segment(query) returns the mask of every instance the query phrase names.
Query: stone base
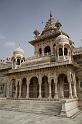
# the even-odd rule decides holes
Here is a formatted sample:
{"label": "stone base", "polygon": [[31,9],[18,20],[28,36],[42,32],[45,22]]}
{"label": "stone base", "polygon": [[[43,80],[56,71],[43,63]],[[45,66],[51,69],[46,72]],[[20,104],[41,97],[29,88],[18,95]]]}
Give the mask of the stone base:
{"label": "stone base", "polygon": [[22,99],[18,100],[20,99],[17,100],[16,98],[16,100],[12,99],[0,99],[0,109],[4,109],[18,111],[28,112],[41,114],[54,115],[59,115],[61,111],[62,107],[62,105],[60,101],[48,101],[44,99],[42,100],[34,99],[36,100],[32,99],[34,100],[30,99],[32,100]]}
{"label": "stone base", "polygon": [[78,105],[81,110],[82,110],[82,98],[78,100]]}
{"label": "stone base", "polygon": [[39,113],[53,115],[57,115],[65,117],[71,117],[77,113],[79,112],[78,105],[78,99],[65,99],[57,101],[44,99],[28,99],[30,100],[26,99],[11,99],[1,98],[0,101],[0,109],[6,109],[18,111],[31,112],[35,113]]}
{"label": "stone base", "polygon": [[78,112],[79,112],[78,105],[78,100],[76,99],[66,99],[68,100],[64,100],[60,101],[62,102],[62,105],[61,116],[71,117]]}

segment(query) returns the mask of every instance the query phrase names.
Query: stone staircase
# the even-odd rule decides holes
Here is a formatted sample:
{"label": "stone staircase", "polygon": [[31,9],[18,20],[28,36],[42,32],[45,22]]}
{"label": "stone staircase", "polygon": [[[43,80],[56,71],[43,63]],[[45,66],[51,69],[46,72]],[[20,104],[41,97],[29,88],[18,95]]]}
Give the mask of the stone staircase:
{"label": "stone staircase", "polygon": [[61,111],[62,107],[62,106],[61,102],[57,101],[49,101],[35,100],[18,100],[4,99],[0,99],[0,109],[4,109],[17,111],[28,112],[42,114],[55,115],[59,115]]}

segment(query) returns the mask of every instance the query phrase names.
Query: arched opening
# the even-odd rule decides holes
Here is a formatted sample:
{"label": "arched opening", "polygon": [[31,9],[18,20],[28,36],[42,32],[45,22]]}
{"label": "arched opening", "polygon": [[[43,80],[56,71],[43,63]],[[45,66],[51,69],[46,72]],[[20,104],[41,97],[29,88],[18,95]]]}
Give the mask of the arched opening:
{"label": "arched opening", "polygon": [[64,74],[60,74],[58,78],[58,88],[59,98],[69,98],[69,84],[67,78],[68,77]]}
{"label": "arched opening", "polygon": [[62,48],[59,48],[59,56],[63,56],[63,52]]}
{"label": "arched opening", "polygon": [[68,56],[66,55],[68,55],[68,51],[67,48],[64,48],[64,55]]}
{"label": "arched opening", "polygon": [[26,81],[27,83],[26,78],[23,78],[21,88],[21,96],[22,98],[26,98],[27,92],[27,85]]}
{"label": "arched opening", "polygon": [[41,94],[43,98],[48,98],[49,96],[49,90],[48,77],[46,76],[45,75],[42,79],[41,92],[42,90]]}
{"label": "arched opening", "polygon": [[20,59],[17,59],[17,65],[20,65]]}
{"label": "arched opening", "polygon": [[18,81],[17,88],[17,99],[19,96],[19,92],[20,88],[19,83]]}
{"label": "arched opening", "polygon": [[51,95],[53,99],[55,95],[55,88],[54,79],[52,79],[51,82]]}
{"label": "arched opening", "polygon": [[57,45],[55,44],[52,46],[55,47]]}
{"label": "arched opening", "polygon": [[44,53],[47,54],[51,54],[51,51],[50,46],[46,46],[44,50]]}
{"label": "arched opening", "polygon": [[16,87],[15,84],[15,79],[13,79],[12,82],[12,97],[15,98]]}
{"label": "arched opening", "polygon": [[43,49],[39,48],[39,55],[42,55],[42,50]]}
{"label": "arched opening", "polygon": [[38,98],[39,94],[39,87],[38,78],[36,77],[32,77],[30,81],[29,90],[29,97],[32,98]]}

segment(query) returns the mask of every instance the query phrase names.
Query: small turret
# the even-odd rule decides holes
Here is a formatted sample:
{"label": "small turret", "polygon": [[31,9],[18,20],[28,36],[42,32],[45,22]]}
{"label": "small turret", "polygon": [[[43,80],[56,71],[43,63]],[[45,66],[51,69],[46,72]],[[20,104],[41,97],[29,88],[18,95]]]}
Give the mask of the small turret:
{"label": "small turret", "polygon": [[21,63],[25,61],[24,51],[20,48],[20,46],[16,49],[15,50],[13,53],[13,55],[11,59],[12,63],[12,68],[15,69],[20,68],[21,67]]}

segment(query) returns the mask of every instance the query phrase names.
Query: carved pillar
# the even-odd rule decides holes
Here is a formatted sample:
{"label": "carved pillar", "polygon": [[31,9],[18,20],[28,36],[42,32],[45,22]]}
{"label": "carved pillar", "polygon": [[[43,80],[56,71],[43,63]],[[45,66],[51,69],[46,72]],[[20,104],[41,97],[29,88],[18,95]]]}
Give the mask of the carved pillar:
{"label": "carved pillar", "polygon": [[54,99],[58,99],[58,86],[57,88],[58,79],[56,78],[58,78],[56,73],[55,72],[54,78],[55,88],[55,92]]}
{"label": "carved pillar", "polygon": [[21,90],[22,80],[20,78],[19,85],[19,98],[21,98]]}
{"label": "carved pillar", "polygon": [[68,49],[68,53],[69,61],[71,61],[71,51],[72,50]]}
{"label": "carved pillar", "polygon": [[37,47],[35,46],[34,52],[34,56],[36,56],[37,58],[38,54]]}
{"label": "carved pillar", "polygon": [[63,57],[65,60],[64,49],[64,43],[63,46]]}
{"label": "carved pillar", "polygon": [[42,43],[42,56],[44,56],[44,47]]}
{"label": "carved pillar", "polygon": [[18,83],[16,79],[15,85],[16,89],[15,94],[15,98],[17,98],[17,83]]}
{"label": "carved pillar", "polygon": [[53,55],[53,45],[51,41],[51,55]]}
{"label": "carved pillar", "polygon": [[27,94],[26,98],[29,99],[29,90],[30,78],[28,76],[27,81]]}
{"label": "carved pillar", "polygon": [[67,73],[67,77],[69,85],[69,98],[73,98],[72,93],[72,85],[71,72],[69,70]]}
{"label": "carved pillar", "polygon": [[59,50],[57,48],[57,52],[58,62],[59,60]]}
{"label": "carved pillar", "polygon": [[75,74],[73,74],[73,80],[74,86],[73,84],[74,88],[73,86],[74,92],[74,97],[77,98],[77,94],[76,87],[76,81]]}
{"label": "carved pillar", "polygon": [[41,90],[42,78],[40,73],[38,80],[39,82],[39,97],[37,98],[42,98],[41,94]]}
{"label": "carved pillar", "polygon": [[8,78],[7,83],[7,98],[10,98],[10,88],[11,82]]}
{"label": "carved pillar", "polygon": [[50,76],[48,76],[48,80],[49,86],[49,98],[51,98],[51,81]]}

